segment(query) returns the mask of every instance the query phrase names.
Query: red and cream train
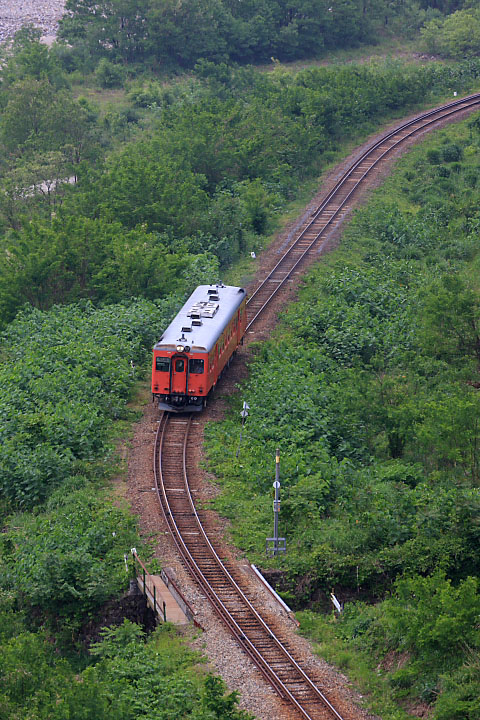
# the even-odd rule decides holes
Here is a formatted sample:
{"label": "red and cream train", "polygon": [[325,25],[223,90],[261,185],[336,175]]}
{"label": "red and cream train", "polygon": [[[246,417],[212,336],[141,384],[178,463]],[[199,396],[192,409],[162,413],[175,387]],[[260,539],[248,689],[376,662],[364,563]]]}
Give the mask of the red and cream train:
{"label": "red and cream train", "polygon": [[202,409],[209,393],[216,384],[222,371],[241,342],[247,325],[246,312],[246,291],[242,288],[220,285],[198,286],[153,348],[152,391],[160,409],[176,412],[188,412]]}

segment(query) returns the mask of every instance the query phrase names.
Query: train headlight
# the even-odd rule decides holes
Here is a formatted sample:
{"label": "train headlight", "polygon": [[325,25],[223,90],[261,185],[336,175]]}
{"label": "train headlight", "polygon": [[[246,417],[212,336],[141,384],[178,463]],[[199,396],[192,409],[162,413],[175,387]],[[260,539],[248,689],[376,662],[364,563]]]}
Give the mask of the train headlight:
{"label": "train headlight", "polygon": [[184,348],[185,349],[183,345],[177,345],[176,348],[177,352],[181,353],[184,352]]}

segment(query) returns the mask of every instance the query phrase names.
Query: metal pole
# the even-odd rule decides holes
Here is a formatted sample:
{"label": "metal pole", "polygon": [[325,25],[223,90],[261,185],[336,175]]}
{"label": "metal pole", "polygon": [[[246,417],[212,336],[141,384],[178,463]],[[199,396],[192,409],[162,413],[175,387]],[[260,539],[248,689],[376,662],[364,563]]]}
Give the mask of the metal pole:
{"label": "metal pole", "polygon": [[155,616],[157,612],[156,607],[156,587],[154,583],[153,587],[153,591],[154,605],[154,610]]}
{"label": "metal pole", "polygon": [[280,500],[279,496],[280,486],[280,465],[279,450],[277,447],[276,454],[276,463],[275,480],[273,484],[275,492],[273,504],[274,518],[274,534],[272,538],[266,538],[266,550],[267,554],[276,555],[281,552],[286,552],[286,542],[285,538],[280,538],[278,532],[280,505]]}
{"label": "metal pole", "polygon": [[276,467],[274,489],[275,487],[274,514],[274,554],[278,554],[278,527],[279,505],[280,472],[279,465],[280,461],[279,454],[279,450],[277,447],[276,452]]}
{"label": "metal pole", "polygon": [[163,612],[164,622],[166,622],[167,621],[166,616],[166,603],[167,602],[163,601]]}
{"label": "metal pole", "polygon": [[144,567],[143,569],[143,592],[146,597],[146,575]]}

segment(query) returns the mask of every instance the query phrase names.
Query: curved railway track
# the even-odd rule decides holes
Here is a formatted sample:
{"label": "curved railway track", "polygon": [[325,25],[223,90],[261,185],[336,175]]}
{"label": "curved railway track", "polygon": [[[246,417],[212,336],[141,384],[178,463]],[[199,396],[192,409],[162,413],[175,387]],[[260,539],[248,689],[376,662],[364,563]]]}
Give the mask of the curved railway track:
{"label": "curved railway track", "polygon": [[453,119],[456,115],[480,107],[480,92],[422,114],[398,126],[373,143],[356,159],[314,211],[291,245],[273,268],[251,295],[247,303],[247,309],[249,320],[247,331],[251,328],[282,287],[287,283],[293,273],[298,271],[309,258],[321,251],[330,235],[341,222],[350,209],[354,199],[372,171],[379,168],[384,160],[408,141],[446,120]]}
{"label": "curved railway track", "polygon": [[302,668],[279,629],[268,623],[248,599],[242,586],[242,579],[234,566],[221,558],[207,534],[201,510],[196,509],[188,474],[189,442],[192,438],[191,429],[193,420],[192,415],[172,416],[168,413],[163,413],[155,437],[154,467],[155,483],[158,495],[167,524],[181,556],[189,571],[212,604],[217,613],[266,679],[281,697],[294,707],[299,717],[305,720],[353,720],[349,714],[342,715]]}
{"label": "curved railway track", "polygon": [[[189,486],[189,448],[193,436],[192,425],[199,422],[190,415],[172,416],[165,412],[161,417],[155,440],[154,463],[155,485],[167,524],[183,561],[223,621],[266,679],[281,697],[291,705],[294,716],[306,720],[354,720],[351,709],[335,707],[301,666],[280,629],[253,606],[242,587],[243,581],[235,565],[222,559],[206,529],[204,512],[196,507],[193,497],[196,491]],[[380,166],[385,159],[410,139],[461,113],[480,107],[480,92],[422,114],[400,125],[369,146],[350,166],[310,216],[280,260],[252,294],[248,302],[249,330],[291,276],[305,265],[307,260],[317,255],[351,207],[353,200],[372,171]]]}

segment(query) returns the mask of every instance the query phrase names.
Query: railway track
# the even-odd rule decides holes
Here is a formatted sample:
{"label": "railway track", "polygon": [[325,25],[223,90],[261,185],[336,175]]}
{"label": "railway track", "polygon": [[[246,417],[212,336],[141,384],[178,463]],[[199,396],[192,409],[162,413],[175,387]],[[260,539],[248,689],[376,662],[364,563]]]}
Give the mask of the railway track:
{"label": "railway track", "polygon": [[194,422],[192,415],[173,415],[164,412],[160,420],[155,439],[154,466],[155,483],[158,495],[167,524],[185,565],[212,604],[216,612],[227,626],[238,642],[277,693],[295,709],[295,716],[304,720],[354,720],[348,713],[342,715],[304,670],[279,628],[268,622],[249,600],[243,587],[244,581],[233,564],[223,559],[208,536],[202,511],[197,509],[193,498],[194,492],[189,483],[189,449],[193,439],[192,426]]}
{"label": "railway track", "polygon": [[[267,681],[292,708],[293,717],[305,720],[355,720],[350,706],[341,707],[317,687],[318,682],[306,673],[284,635],[282,628],[266,618],[248,599],[243,579],[234,564],[222,559],[210,532],[204,511],[196,507],[194,500],[195,489],[189,486],[189,471],[193,426],[199,422],[190,415],[171,415],[164,413],[160,420],[155,440],[154,463],[155,485],[168,527],[184,563],[240,646],[250,657]],[[378,141],[373,143],[353,162],[310,216],[280,260],[252,294],[247,304],[249,320],[247,331],[251,328],[293,274],[303,270],[308,261],[318,255],[331,235],[345,217],[366,180],[396,150],[413,138],[460,114],[480,107],[479,93],[422,114],[387,133]]]}
{"label": "railway track", "polygon": [[384,161],[409,140],[433,128],[443,121],[453,118],[457,115],[480,107],[480,93],[466,97],[422,114],[400,125],[369,146],[351,165],[328,194],[314,211],[307,222],[294,239],[291,245],[270,272],[250,296],[247,305],[249,321],[246,331],[251,331],[252,327],[279,291],[295,273],[302,269],[306,262],[321,251],[331,234],[343,220],[349,211],[356,196],[374,170],[378,169]]}

